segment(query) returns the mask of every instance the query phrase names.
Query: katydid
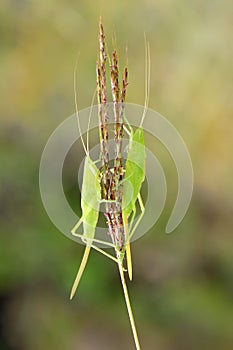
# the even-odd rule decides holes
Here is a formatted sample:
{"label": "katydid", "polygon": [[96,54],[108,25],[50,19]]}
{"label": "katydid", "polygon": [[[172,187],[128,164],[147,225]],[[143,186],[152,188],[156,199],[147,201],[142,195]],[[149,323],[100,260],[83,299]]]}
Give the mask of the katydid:
{"label": "katydid", "polygon": [[[129,149],[126,162],[123,189],[123,216],[124,226],[126,233],[126,251],[128,274],[131,281],[132,279],[132,265],[130,245],[130,240],[137,228],[144,214],[145,209],[143,203],[140,192],[142,184],[145,178],[145,165],[146,155],[144,137],[143,122],[148,108],[149,98],[150,76],[150,50],[149,43],[147,43],[145,37],[145,59],[146,63],[145,68],[145,99],[144,110],[140,125],[135,132],[125,117],[130,131],[126,130],[129,135]],[[136,213],[136,201],[138,200],[141,212],[141,213],[134,227],[132,228]],[[131,215],[130,226],[128,222]]]}
{"label": "katydid", "polygon": [[[86,243],[86,247],[84,253],[79,269],[70,294],[70,299],[72,299],[78,286],[80,280],[84,271],[89,255],[91,247],[95,249],[103,254],[108,257],[117,262],[117,259],[112,256],[101,249],[97,247],[93,244],[95,232],[96,227],[99,216],[99,208],[101,200],[101,189],[99,179],[99,171],[96,166],[94,161],[90,157],[89,153],[88,140],[88,132],[87,135],[87,146],[85,146],[84,141],[82,137],[79,118],[78,113],[77,101],[75,71],[76,73],[77,62],[76,64],[74,74],[74,81],[75,101],[76,111],[78,126],[84,150],[86,154],[86,158],[84,164],[83,181],[82,185],[81,198],[81,202],[82,216],[78,222],[71,231],[72,234],[82,238],[82,241]],[[82,223],[83,225],[83,234],[81,235],[75,232]],[[91,108],[89,117],[88,128],[89,130],[90,120],[92,111],[92,107]],[[91,106],[93,105],[95,94],[94,94]]]}

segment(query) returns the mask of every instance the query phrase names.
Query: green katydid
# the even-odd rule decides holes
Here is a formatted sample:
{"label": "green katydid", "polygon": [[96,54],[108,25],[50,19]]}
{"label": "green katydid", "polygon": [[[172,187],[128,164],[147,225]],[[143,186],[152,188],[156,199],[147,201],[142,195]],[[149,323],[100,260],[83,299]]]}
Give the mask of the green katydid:
{"label": "green katydid", "polygon": [[[82,260],[70,294],[70,299],[72,299],[78,286],[80,280],[84,271],[89,255],[91,247],[95,249],[103,254],[108,257],[117,262],[117,259],[112,256],[101,249],[97,247],[93,244],[93,240],[98,219],[99,215],[99,208],[101,201],[101,190],[99,180],[99,171],[96,166],[94,161],[90,157],[89,153],[88,140],[88,132],[87,135],[87,146],[85,146],[84,141],[82,137],[79,118],[78,113],[77,101],[76,86],[76,72],[77,62],[76,64],[74,74],[74,81],[75,101],[76,111],[78,126],[80,134],[83,147],[86,154],[86,158],[84,164],[83,180],[82,187],[81,202],[82,216],[75,226],[73,228],[70,232],[74,235],[82,238],[82,241],[86,243],[86,246]],[[75,232],[82,223],[83,225],[83,234],[81,235]],[[92,111],[92,107],[91,108],[89,117],[88,128],[89,130],[90,120]],[[92,106],[95,96],[95,92],[94,94],[91,106]]]}
{"label": "green katydid", "polygon": [[[125,129],[129,135],[129,147],[126,164],[125,178],[123,186],[123,216],[124,226],[126,233],[126,251],[128,274],[131,281],[132,279],[132,263],[130,245],[130,240],[135,232],[144,214],[145,209],[143,203],[140,193],[141,187],[145,177],[145,165],[146,155],[144,137],[144,131],[142,126],[144,121],[149,102],[150,73],[150,50],[149,43],[146,42],[146,36],[145,39],[145,59],[146,63],[145,68],[145,99],[144,110],[140,125],[134,133],[134,131],[126,118],[125,119],[130,130]],[[136,201],[138,200],[141,212],[141,213],[134,227],[132,228],[136,213]],[[130,225],[128,225],[128,220],[132,214]]]}

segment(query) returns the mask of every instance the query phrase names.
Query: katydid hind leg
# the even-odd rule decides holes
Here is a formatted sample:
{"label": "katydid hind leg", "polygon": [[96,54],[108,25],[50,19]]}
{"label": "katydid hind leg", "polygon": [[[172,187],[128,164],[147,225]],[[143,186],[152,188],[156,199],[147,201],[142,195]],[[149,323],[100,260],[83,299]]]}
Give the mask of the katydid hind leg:
{"label": "katydid hind leg", "polygon": [[82,223],[84,218],[82,217],[84,216],[82,216],[72,229],[71,231],[72,235],[76,235],[76,231]]}
{"label": "katydid hind leg", "polygon": [[128,235],[129,233],[130,232],[131,232],[134,220],[135,220],[136,212],[136,205],[134,205],[132,211],[132,216],[130,221]]}
{"label": "katydid hind leg", "polygon": [[115,245],[112,243],[108,242],[93,238],[89,238],[83,234],[75,233],[77,232],[72,232],[72,236],[73,235],[82,239],[82,241],[86,244],[89,242],[87,241],[103,244],[109,247],[115,248]]}
{"label": "katydid hind leg", "polygon": [[91,247],[100,253],[112,260],[117,263],[118,263],[117,259],[113,256],[109,254],[103,250],[93,244],[91,244]]}
{"label": "katydid hind leg", "polygon": [[126,243],[126,253],[127,265],[128,275],[131,282],[132,280],[132,260],[131,251],[130,242]]}
{"label": "katydid hind leg", "polygon": [[136,206],[134,206],[132,212],[132,219],[131,217],[129,228],[127,228],[126,237],[126,257],[127,263],[128,275],[131,282],[133,277],[133,274],[132,259],[131,248],[130,244],[129,233],[131,230],[132,226],[136,213]]}
{"label": "katydid hind leg", "polygon": [[141,197],[141,194],[139,193],[137,198],[138,198],[139,203],[141,211],[141,214],[140,214],[138,219],[132,230],[129,235],[129,240],[131,239],[140,223],[143,217],[145,212],[145,208]]}
{"label": "katydid hind leg", "polygon": [[89,255],[91,248],[90,246],[86,246],[81,263],[77,274],[71,291],[70,298],[71,299],[72,299],[76,291],[78,286],[83,273],[87,263]]}

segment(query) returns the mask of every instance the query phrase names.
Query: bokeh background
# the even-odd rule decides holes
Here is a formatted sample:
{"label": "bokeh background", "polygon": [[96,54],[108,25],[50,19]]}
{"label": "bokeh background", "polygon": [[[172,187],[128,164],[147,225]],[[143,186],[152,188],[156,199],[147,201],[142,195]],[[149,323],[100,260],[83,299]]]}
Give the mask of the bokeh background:
{"label": "bokeh background", "polygon": [[[99,15],[102,14],[109,50],[113,42],[117,42],[122,68],[126,60],[125,47],[128,46],[129,75],[128,102],[144,104],[144,30],[150,42],[152,67],[150,106],[168,118],[180,132],[188,146],[194,166],[195,180],[192,203],[184,220],[172,235],[165,235],[164,230],[173,206],[177,189],[177,176],[175,167],[167,151],[157,142],[157,154],[167,176],[168,194],[165,210],[151,231],[133,244],[134,280],[129,287],[143,349],[178,350],[194,349],[229,350],[233,349],[233,229],[232,131],[233,127],[233,48],[232,43],[233,21],[233,3],[229,0],[217,0],[119,1],[41,0],[2,0],[0,6],[0,97],[1,101],[0,144],[0,200],[1,238],[0,251],[0,350],[64,350],[133,349],[134,346],[116,266],[93,251],[75,300],[69,302],[69,292],[83,252],[83,247],[63,236],[51,223],[41,203],[38,181],[38,171],[41,154],[48,137],[58,124],[74,112],[73,71],[78,51],[80,55],[77,77],[79,109],[89,106],[95,86],[95,69]],[[71,157],[67,162],[64,179],[68,196],[78,209],[79,196],[75,180],[75,171]]]}

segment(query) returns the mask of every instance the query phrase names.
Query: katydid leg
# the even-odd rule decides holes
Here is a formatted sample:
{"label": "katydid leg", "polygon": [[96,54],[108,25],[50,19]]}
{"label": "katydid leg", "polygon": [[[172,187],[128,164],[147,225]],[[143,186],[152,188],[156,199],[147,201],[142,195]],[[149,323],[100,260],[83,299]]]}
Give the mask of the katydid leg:
{"label": "katydid leg", "polygon": [[139,203],[141,211],[141,213],[137,221],[129,235],[129,242],[135,232],[143,217],[145,212],[145,208],[141,197],[141,194],[139,193],[137,198],[138,198]]}

